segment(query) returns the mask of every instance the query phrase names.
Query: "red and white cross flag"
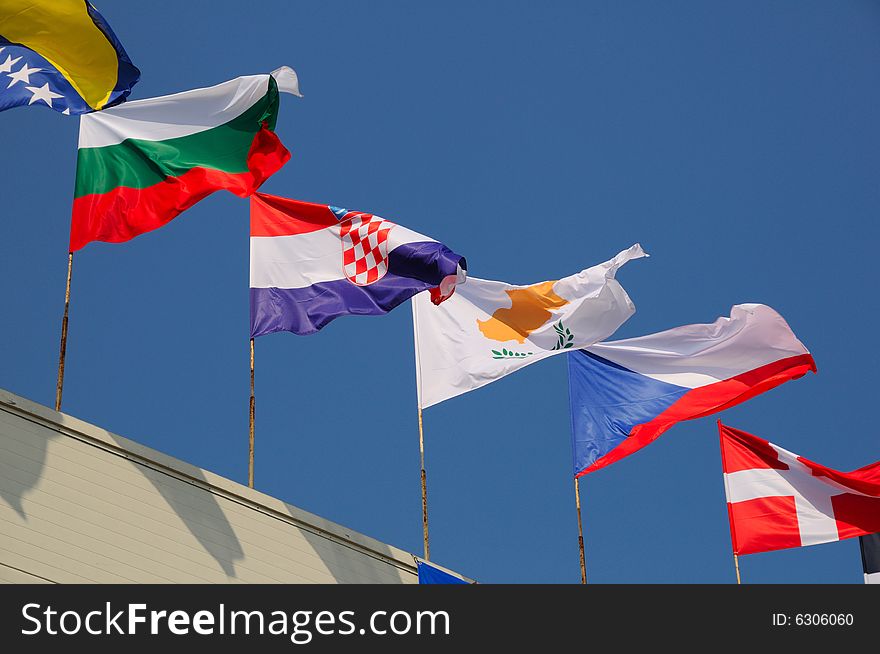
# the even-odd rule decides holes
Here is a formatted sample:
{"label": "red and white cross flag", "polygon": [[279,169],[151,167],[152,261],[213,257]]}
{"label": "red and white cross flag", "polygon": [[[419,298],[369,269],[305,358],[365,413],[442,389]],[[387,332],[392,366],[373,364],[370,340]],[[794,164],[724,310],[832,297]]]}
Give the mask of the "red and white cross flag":
{"label": "red and white cross flag", "polygon": [[734,554],[741,555],[830,542],[880,531],[880,461],[851,472],[840,472],[810,461],[756,436],[722,425],[719,420],[723,471]]}

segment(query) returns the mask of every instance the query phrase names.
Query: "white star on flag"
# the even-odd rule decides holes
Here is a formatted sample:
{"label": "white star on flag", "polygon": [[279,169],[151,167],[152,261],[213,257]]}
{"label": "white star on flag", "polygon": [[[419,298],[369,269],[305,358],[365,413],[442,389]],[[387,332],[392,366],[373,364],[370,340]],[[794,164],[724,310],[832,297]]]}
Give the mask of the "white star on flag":
{"label": "white star on flag", "polygon": [[15,65],[22,58],[20,57],[13,59],[11,55],[8,55],[6,61],[0,65],[0,72],[10,73],[13,65]]}
{"label": "white star on flag", "polygon": [[25,88],[33,94],[28,104],[32,104],[38,100],[42,100],[46,102],[50,108],[52,105],[52,99],[63,97],[63,95],[52,92],[49,88],[48,82],[41,87],[28,86]]}
{"label": "white star on flag", "polygon": [[20,82],[30,83],[29,76],[34,73],[41,72],[42,68],[30,68],[26,62],[17,72],[10,72],[9,76],[11,80],[7,88],[12,87],[15,83]]}

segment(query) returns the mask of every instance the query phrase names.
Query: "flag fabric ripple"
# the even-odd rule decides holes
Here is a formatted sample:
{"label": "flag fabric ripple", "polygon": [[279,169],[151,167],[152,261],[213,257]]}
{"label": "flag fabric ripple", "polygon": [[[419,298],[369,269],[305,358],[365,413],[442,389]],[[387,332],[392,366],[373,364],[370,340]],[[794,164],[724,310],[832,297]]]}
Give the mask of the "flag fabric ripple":
{"label": "flag fabric ripple", "polygon": [[721,317],[711,324],[688,325],[645,336],[597,344],[569,354],[569,377],[574,475],[578,477],[613,463],[647,445],[679,421],[702,417],[743,402],[765,391],[816,369],[812,356],[777,312],[768,306],[759,304],[743,304],[732,307],[730,317]]}
{"label": "flag fabric ripple", "polygon": [[107,108],[124,101],[140,77],[140,71],[133,65],[126,52],[107,22],[90,3],[84,0],[1,0],[0,5],[0,111],[19,106],[45,106],[68,115],[77,115]]}
{"label": "flag fabric ripple", "polygon": [[317,332],[337,317],[345,315],[382,315],[418,293],[428,290],[435,305],[448,298],[466,278],[466,260],[441,243],[375,215],[259,193],[251,197],[250,301],[252,338],[281,331],[305,335]]}
{"label": "flag fabric ripple", "polygon": [[831,542],[880,531],[880,461],[851,472],[841,472],[806,459],[752,434],[723,425],[719,422],[723,471],[734,554],[741,555]]}
{"label": "flag fabric ripple", "polygon": [[241,197],[247,197],[289,160],[290,154],[274,132],[279,106],[279,88],[273,75],[286,71],[280,68],[276,73],[241,77],[212,87],[126,103],[108,110],[85,115],[81,119],[70,245],[71,253],[94,241],[123,242],[162,226],[209,194],[225,189]]}
{"label": "flag fabric ripple", "polygon": [[498,281],[472,278],[451,298],[440,307],[433,307],[425,296],[416,296],[412,302],[418,402],[423,409],[488,384],[540,360],[595,343],[610,336],[634,313],[635,307],[625,290],[615,277],[619,269],[629,261],[647,256],[639,244],[634,244],[611,259],[561,279],[520,286]]}

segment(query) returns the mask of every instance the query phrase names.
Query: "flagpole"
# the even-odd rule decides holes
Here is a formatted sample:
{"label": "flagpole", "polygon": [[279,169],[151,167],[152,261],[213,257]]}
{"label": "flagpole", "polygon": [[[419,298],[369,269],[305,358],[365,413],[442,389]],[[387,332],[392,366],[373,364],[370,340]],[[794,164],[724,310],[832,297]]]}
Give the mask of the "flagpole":
{"label": "flagpole", "polygon": [[581,509],[579,486],[579,478],[575,476],[574,483],[578,524],[578,539],[581,577],[581,584],[586,584],[585,557],[583,531]]}
{"label": "flagpole", "polygon": [[421,487],[422,507],[423,529],[424,555],[425,561],[430,560],[429,545],[428,518],[427,500],[426,477],[423,428],[422,409],[419,405],[418,412],[419,440],[421,473]]}
{"label": "flagpole", "polygon": [[68,261],[64,309],[61,334],[59,362],[56,389],[55,410],[60,411],[61,407],[65,366],[68,329],[71,286],[72,268],[73,252],[69,252]]}
{"label": "flagpole", "polygon": [[249,453],[248,476],[248,484],[250,488],[254,488],[254,432],[255,412],[254,375],[254,339],[250,338],[250,389],[249,412]]}
{"label": "flagpole", "polygon": [[[730,499],[730,491],[727,476],[724,472],[727,468],[725,461],[724,439],[722,422],[718,418],[717,423],[719,431],[719,441],[725,492],[725,497]],[[737,543],[735,535],[734,523],[728,511],[729,523],[731,531],[731,537],[736,575],[737,585],[741,585],[741,580],[737,549]]]}
{"label": "flagpole", "polygon": [[427,562],[430,559],[428,520],[427,495],[424,443],[422,408],[421,379],[418,330],[418,318],[416,298],[412,297],[411,303],[413,323],[414,347],[417,388],[418,421],[419,435],[420,469],[423,529],[424,558]]}

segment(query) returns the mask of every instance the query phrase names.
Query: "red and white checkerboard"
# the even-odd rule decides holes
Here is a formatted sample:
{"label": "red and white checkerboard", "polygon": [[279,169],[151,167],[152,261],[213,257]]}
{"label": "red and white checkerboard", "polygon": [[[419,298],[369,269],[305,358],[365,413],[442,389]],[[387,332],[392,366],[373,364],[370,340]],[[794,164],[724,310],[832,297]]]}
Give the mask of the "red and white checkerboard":
{"label": "red and white checkerboard", "polygon": [[388,272],[388,250],[387,241],[389,233],[395,224],[380,217],[369,214],[356,214],[340,222],[341,235],[343,246],[343,267],[346,278],[352,283],[362,286],[371,284],[382,278]]}

